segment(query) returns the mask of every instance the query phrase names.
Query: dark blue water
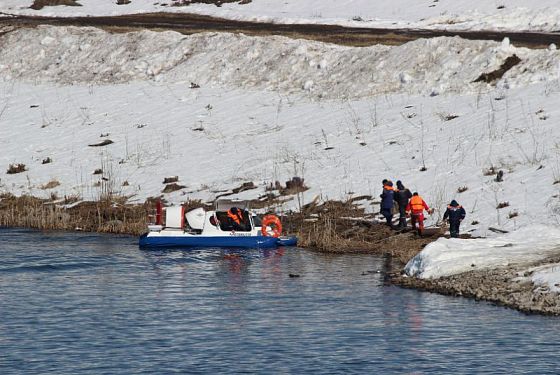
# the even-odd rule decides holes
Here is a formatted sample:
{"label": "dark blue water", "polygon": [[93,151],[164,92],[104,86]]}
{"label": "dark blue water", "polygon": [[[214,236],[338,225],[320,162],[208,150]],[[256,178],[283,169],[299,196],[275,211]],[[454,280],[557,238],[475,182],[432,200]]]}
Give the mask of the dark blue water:
{"label": "dark blue water", "polygon": [[127,374],[218,373],[370,373],[389,374],[560,373],[560,360],[557,355],[560,319],[527,315],[485,303],[402,289],[383,284],[384,259],[371,256],[326,256],[298,249],[235,251],[218,250],[178,251],[146,251],[138,249],[135,238],[87,234],[53,233],[0,229],[0,374]]}

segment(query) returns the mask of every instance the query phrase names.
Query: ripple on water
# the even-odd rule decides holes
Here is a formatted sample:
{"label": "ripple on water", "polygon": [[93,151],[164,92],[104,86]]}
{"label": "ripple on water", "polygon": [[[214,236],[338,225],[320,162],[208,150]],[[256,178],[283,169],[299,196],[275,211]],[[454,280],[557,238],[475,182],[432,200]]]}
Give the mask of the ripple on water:
{"label": "ripple on water", "polygon": [[555,355],[556,342],[560,329],[557,318],[523,315],[514,311],[471,300],[447,297],[384,285],[382,272],[387,260],[371,256],[328,256],[295,249],[254,250],[208,249],[147,251],[138,249],[135,238],[92,234],[56,233],[0,229],[3,245],[0,261],[0,374],[61,373],[124,374],[139,373],[345,373],[505,373],[555,373],[560,364]]}

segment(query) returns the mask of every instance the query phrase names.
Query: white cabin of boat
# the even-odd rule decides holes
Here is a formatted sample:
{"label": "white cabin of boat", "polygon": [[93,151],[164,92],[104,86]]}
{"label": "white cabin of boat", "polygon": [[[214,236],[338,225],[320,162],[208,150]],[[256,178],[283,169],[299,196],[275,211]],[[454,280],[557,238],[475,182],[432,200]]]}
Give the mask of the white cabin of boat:
{"label": "white cabin of boat", "polygon": [[[162,224],[151,224],[147,226],[151,233],[156,232],[171,235],[179,233],[185,234],[211,236],[219,236],[230,235],[233,233],[238,236],[256,236],[260,234],[261,230],[261,221],[254,212],[250,210],[249,201],[239,200],[235,200],[223,199],[216,201],[214,210],[206,210],[203,208],[198,208],[185,212],[184,206],[172,206],[163,208],[160,214],[163,217]],[[228,211],[233,208],[240,209],[242,220],[239,225],[228,216]]]}

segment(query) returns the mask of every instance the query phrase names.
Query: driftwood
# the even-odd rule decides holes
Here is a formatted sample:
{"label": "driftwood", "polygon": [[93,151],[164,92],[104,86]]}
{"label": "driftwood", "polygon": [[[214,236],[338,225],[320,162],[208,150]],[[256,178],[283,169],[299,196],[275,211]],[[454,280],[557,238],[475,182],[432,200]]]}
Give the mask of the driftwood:
{"label": "driftwood", "polygon": [[498,233],[503,233],[501,234],[508,233],[510,232],[508,231],[492,227],[489,227],[488,229],[493,232]]}

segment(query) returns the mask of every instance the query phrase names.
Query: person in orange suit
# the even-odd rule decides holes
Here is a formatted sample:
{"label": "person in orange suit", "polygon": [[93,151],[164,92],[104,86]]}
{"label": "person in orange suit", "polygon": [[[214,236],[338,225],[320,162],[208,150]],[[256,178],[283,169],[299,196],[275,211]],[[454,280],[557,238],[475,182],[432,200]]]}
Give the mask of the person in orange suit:
{"label": "person in orange suit", "polygon": [[410,213],[411,217],[411,222],[413,229],[416,229],[419,236],[422,236],[424,228],[424,215],[423,213],[425,209],[428,213],[432,213],[432,211],[426,203],[418,193],[414,192],[412,197],[409,202],[406,208],[407,213]]}

